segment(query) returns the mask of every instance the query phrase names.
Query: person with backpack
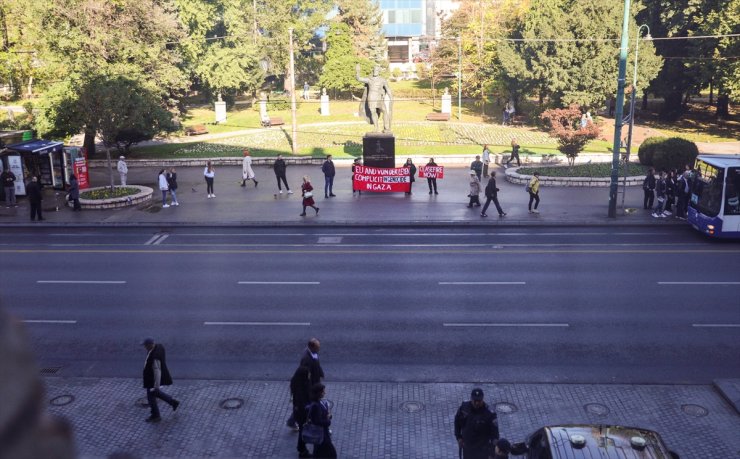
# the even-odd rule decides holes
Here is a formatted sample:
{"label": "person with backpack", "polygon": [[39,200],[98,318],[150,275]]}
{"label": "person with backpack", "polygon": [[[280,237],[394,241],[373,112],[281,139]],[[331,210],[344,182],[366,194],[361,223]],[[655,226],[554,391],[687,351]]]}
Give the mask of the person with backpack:
{"label": "person with backpack", "polygon": [[314,443],[313,458],[320,458],[333,459],[337,457],[337,452],[331,440],[331,433],[329,429],[332,419],[332,415],[329,409],[328,403],[325,399],[325,386],[321,383],[317,383],[312,386],[311,393],[311,403],[307,408],[308,413],[307,418],[307,423],[323,428],[323,435],[320,442]]}
{"label": "person with backpack", "polygon": [[454,423],[454,432],[459,448],[460,457],[466,459],[489,459],[494,453],[495,445],[499,437],[497,415],[489,409],[484,400],[484,394],[481,388],[474,388],[471,393],[470,400],[462,403],[455,416]]}
{"label": "person with backpack", "polygon": [[[529,195],[529,200],[528,207],[529,213],[539,214],[539,211],[537,209],[540,201],[539,194],[540,181],[539,180],[539,172],[534,171],[533,175],[525,189]],[[531,207],[534,201],[534,208]]]}
{"label": "person with backpack", "polygon": [[667,175],[665,171],[661,171],[659,175],[659,179],[657,180],[655,188],[658,202],[655,207],[654,211],[651,215],[655,218],[665,218],[664,209],[666,203],[667,195],[666,175]]}
{"label": "person with backpack", "polygon": [[298,431],[298,436],[297,449],[299,454],[299,458],[311,457],[310,453],[302,437],[303,426],[306,422],[307,418],[307,412],[306,408],[310,401],[311,386],[310,381],[310,372],[308,367],[301,365],[296,370],[290,381],[290,387],[292,406],[293,406],[291,419],[293,419],[294,429]]}
{"label": "person with backpack", "polygon": [[676,182],[676,194],[677,198],[676,209],[676,218],[686,220],[687,216],[688,204],[690,197],[690,178],[691,172],[688,170],[679,176]]}
{"label": "person with backpack", "polygon": [[655,173],[654,169],[650,168],[647,173],[643,181],[644,199],[644,210],[652,209],[654,204],[654,192],[656,184]]}

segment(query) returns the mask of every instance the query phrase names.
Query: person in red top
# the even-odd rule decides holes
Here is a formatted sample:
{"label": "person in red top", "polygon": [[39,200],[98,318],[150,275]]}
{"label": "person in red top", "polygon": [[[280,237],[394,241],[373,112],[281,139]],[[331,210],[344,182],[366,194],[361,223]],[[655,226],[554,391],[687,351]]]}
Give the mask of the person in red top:
{"label": "person in red top", "polygon": [[302,193],[303,199],[302,203],[303,207],[303,211],[299,216],[306,216],[306,207],[312,207],[315,211],[317,215],[319,211],[319,207],[315,206],[315,202],[313,198],[313,188],[310,182],[310,178],[307,176],[303,176]]}

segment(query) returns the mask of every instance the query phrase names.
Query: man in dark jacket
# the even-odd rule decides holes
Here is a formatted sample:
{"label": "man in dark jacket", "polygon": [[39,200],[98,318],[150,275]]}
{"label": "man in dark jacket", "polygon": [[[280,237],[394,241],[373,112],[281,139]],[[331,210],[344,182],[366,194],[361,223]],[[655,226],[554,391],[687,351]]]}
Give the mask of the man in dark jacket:
{"label": "man in dark jacket", "polygon": [[496,414],[490,411],[484,400],[484,395],[482,389],[476,387],[471,393],[470,401],[463,402],[456,415],[454,421],[455,436],[464,459],[489,459],[494,453],[494,446],[499,437],[499,433]]}
{"label": "man in dark jacket", "polygon": [[16,177],[12,171],[6,168],[0,175],[0,182],[3,187],[5,195],[6,207],[14,207],[18,204],[16,202],[15,189],[15,183]]}
{"label": "man in dark jacket", "polygon": [[499,190],[496,185],[495,175],[496,175],[495,171],[490,171],[490,178],[485,189],[486,202],[482,210],[481,215],[483,217],[487,217],[486,211],[492,201],[495,205],[500,217],[507,215],[502,209],[498,201],[497,194]]}
{"label": "man in dark jacket", "polygon": [[42,189],[36,176],[33,176],[30,183],[26,186],[26,192],[29,200],[31,221],[35,221],[37,216],[39,221],[44,221],[41,211],[42,193]]}
{"label": "man in dark jacket", "polygon": [[68,199],[73,202],[73,211],[80,211],[81,207],[79,199],[79,183],[75,175],[71,174],[70,178]]}
{"label": "man in dark jacket", "polygon": [[304,351],[300,363],[300,365],[308,368],[310,372],[310,380],[312,386],[322,381],[324,377],[324,373],[320,363],[319,357],[320,343],[317,338],[311,338],[308,342],[307,347]]}
{"label": "man in dark jacket", "polygon": [[148,352],[143,373],[143,386],[147,391],[147,399],[151,410],[151,414],[146,420],[146,422],[158,422],[161,420],[160,413],[157,402],[158,397],[170,405],[175,412],[181,403],[159,389],[161,385],[172,385],[172,379],[167,367],[165,350],[162,344],[156,344],[152,338],[147,338],[142,343]]}
{"label": "man in dark jacket", "polygon": [[481,158],[478,154],[473,162],[471,162],[470,169],[474,171],[479,181],[481,180],[483,169],[483,162],[479,159]]}
{"label": "man in dark jacket", "polygon": [[274,172],[276,177],[280,195],[283,193],[281,185],[281,181],[285,186],[288,194],[293,194],[293,192],[291,191],[287,182],[286,173],[287,166],[284,160],[281,155],[278,155],[273,165]]}
{"label": "man in dark jacket", "polygon": [[307,407],[310,402],[311,392],[310,373],[308,368],[304,366],[299,366],[290,381],[290,387],[293,409],[292,415],[289,421],[289,426],[298,430],[298,438],[297,449],[301,458],[311,456],[302,437],[302,429],[307,420]]}
{"label": "man in dark jacket", "polygon": [[332,155],[327,155],[326,159],[322,166],[322,171],[325,177],[325,198],[337,196],[333,192],[333,183],[335,175],[335,168],[334,164],[332,160]]}
{"label": "man in dark jacket", "polygon": [[653,168],[650,168],[647,173],[643,181],[644,199],[644,209],[653,209],[654,199],[655,195],[654,192],[656,185],[655,172]]}

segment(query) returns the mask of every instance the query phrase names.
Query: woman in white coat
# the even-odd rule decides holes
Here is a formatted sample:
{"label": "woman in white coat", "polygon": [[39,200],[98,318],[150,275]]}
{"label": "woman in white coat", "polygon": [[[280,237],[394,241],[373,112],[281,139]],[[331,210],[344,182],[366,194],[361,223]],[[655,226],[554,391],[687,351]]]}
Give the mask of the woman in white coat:
{"label": "woman in white coat", "polygon": [[258,185],[258,182],[255,177],[255,174],[251,166],[252,162],[251,154],[248,149],[244,149],[243,152],[244,157],[243,160],[243,167],[242,174],[243,180],[241,185],[243,188],[246,184],[246,180],[250,180],[254,181],[255,189]]}

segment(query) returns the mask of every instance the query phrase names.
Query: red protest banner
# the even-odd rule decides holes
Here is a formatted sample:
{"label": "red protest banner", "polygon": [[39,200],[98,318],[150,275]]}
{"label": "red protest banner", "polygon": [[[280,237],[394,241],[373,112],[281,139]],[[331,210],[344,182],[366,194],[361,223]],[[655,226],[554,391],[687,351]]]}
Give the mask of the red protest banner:
{"label": "red protest banner", "polygon": [[431,178],[444,179],[444,166],[419,166],[418,168],[419,174],[419,178]]}
{"label": "red protest banner", "polygon": [[362,166],[355,166],[354,179],[354,189],[362,191],[379,192],[408,192],[410,185],[410,171],[408,167],[394,168],[381,168]]}

